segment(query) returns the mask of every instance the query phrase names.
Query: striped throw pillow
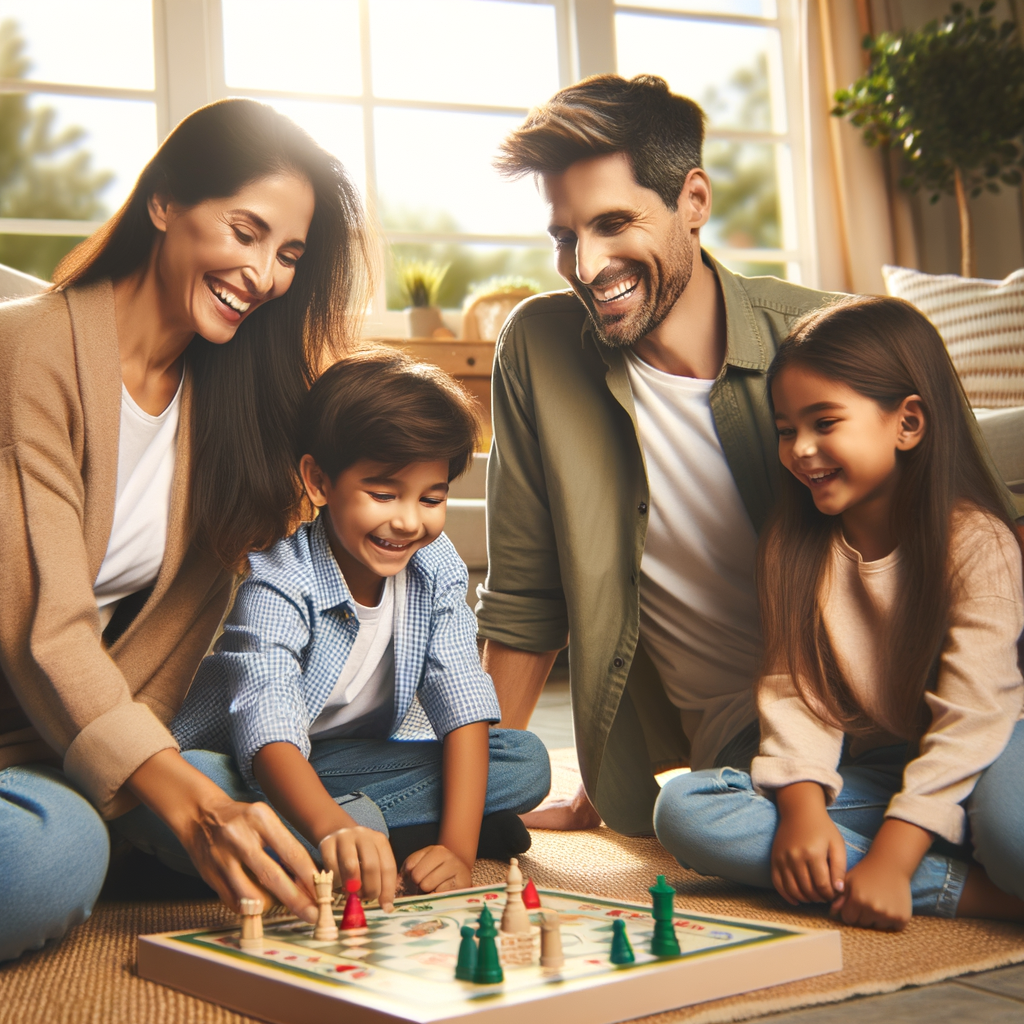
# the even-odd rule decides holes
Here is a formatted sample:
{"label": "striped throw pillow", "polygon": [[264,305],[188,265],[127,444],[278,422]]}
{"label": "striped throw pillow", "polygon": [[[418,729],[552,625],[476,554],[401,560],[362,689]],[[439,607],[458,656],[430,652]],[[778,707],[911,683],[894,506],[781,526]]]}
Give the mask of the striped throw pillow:
{"label": "striped throw pillow", "polygon": [[1024,405],[1024,269],[1018,270],[1002,281],[964,278],[956,275],[931,275],[907,268],[883,266],[882,271],[888,293],[911,302],[932,321],[945,342],[972,406],[980,408],[1001,408]]}

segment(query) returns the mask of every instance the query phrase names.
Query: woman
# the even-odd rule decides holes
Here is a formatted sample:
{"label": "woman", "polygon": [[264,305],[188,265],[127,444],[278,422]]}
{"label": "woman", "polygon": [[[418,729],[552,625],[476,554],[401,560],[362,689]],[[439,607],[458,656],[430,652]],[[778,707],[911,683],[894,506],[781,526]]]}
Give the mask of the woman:
{"label": "woman", "polygon": [[288,532],[299,515],[301,496],[289,448],[298,405],[327,353],[344,346],[353,331],[349,311],[364,308],[367,241],[358,199],[341,166],[287,118],[252,100],[226,100],[193,112],[163,143],[117,216],[60,263],[50,292],[0,308],[0,741],[0,961],[38,947],[87,917],[102,885],[110,852],[105,820],[145,803],[172,830],[207,883],[229,904],[264,894],[253,879],[296,913],[313,921],[315,905],[305,885],[314,865],[265,804],[238,803],[181,757],[167,728],[226,609],[234,573],[250,549],[267,547]]}

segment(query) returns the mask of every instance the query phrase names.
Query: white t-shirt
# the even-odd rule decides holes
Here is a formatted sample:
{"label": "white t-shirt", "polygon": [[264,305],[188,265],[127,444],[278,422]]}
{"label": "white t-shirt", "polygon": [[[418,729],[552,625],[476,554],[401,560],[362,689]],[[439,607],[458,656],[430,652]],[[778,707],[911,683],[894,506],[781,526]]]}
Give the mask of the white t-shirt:
{"label": "white t-shirt", "polygon": [[386,735],[394,714],[395,665],[394,657],[395,577],[388,577],[385,582],[380,602],[374,607],[368,607],[353,601],[359,626],[356,639],[338,679],[322,710],[309,729],[310,738],[323,739],[351,736],[381,737]]}
{"label": "white t-shirt", "polygon": [[181,397],[181,384],[166,409],[156,417],[139,408],[122,383],[116,501],[112,528],[107,549],[93,588],[100,614],[101,628],[105,628],[122,598],[150,586],[157,578],[165,551]]}
{"label": "white t-shirt", "polygon": [[640,579],[640,636],[661,676],[668,697],[680,711],[683,729],[691,743],[691,766],[696,770],[711,767],[721,746],[757,717],[752,690],[759,669],[761,642],[754,572],[757,538],[738,491],[715,428],[709,397],[714,381],[673,375],[657,370],[627,350],[626,365],[635,405],[650,485],[649,521]]}

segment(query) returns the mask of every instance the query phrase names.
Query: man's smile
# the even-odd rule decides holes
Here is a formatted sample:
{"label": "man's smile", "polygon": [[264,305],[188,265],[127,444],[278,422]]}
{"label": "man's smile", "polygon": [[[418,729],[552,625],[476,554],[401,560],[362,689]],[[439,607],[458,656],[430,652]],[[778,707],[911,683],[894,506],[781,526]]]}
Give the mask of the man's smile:
{"label": "man's smile", "polygon": [[591,285],[589,289],[597,304],[606,305],[622,300],[633,294],[640,282],[639,276],[634,276],[622,279],[607,287],[598,287]]}

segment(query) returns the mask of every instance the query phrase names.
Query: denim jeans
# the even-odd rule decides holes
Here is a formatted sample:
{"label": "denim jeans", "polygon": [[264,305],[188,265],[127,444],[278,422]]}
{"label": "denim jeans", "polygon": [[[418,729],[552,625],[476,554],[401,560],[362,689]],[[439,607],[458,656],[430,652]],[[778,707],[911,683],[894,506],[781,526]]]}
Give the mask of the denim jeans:
{"label": "denim jeans", "polygon": [[25,765],[0,770],[0,962],[16,958],[26,951],[41,948],[48,940],[60,938],[72,927],[87,920],[102,887],[109,860],[110,844],[106,825],[90,803],[73,788],[62,773],[44,765]]}
{"label": "denim jeans", "polygon": [[[330,795],[360,824],[387,834],[389,829],[440,821],[442,799],[441,772],[442,743],[438,741],[395,741],[372,739],[314,740],[309,760]],[[492,729],[485,814],[506,810],[522,814],[536,806],[550,790],[550,765],[546,750],[536,735],[527,731]],[[197,874],[182,846],[165,823],[146,807],[140,806],[112,822],[113,828],[144,852],[155,854],[166,866],[185,874]],[[216,783],[233,799],[246,802],[266,800],[262,793],[247,786],[230,755],[196,750],[182,752],[182,756]],[[318,862],[319,852],[282,818],[284,824]]]}
{"label": "denim jeans", "polygon": [[[754,792],[748,772],[724,767],[677,776],[665,785],[655,807],[655,829],[660,842],[684,867],[762,888],[771,888],[770,855],[778,820],[776,803]],[[1024,899],[1024,793],[1020,782],[1024,775],[1024,722],[1018,722],[1006,748],[993,764],[983,772],[972,794],[964,801],[969,823],[967,842],[959,848],[939,839],[922,860],[911,881],[914,914],[954,917],[972,856],[1001,890]],[[891,747],[875,750],[839,765],[844,789],[827,811],[845,841],[848,869],[862,859],[882,823],[891,797],[901,789],[905,747]]]}

